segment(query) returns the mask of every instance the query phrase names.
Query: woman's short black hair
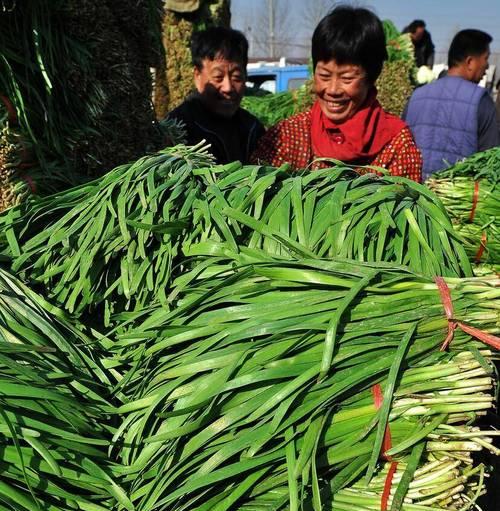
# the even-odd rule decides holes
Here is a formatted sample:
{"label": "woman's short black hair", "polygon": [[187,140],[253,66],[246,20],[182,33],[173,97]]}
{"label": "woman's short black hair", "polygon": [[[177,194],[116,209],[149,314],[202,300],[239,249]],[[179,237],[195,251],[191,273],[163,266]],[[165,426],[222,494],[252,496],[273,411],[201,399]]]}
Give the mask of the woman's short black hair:
{"label": "woman's short black hair", "polygon": [[487,33],[480,30],[472,29],[466,29],[457,33],[454,37],[450,46],[448,54],[448,67],[450,68],[458,65],[470,56],[478,57],[488,51],[489,45],[492,41],[492,37]]}
{"label": "woman's short black hair", "polygon": [[192,35],[191,48],[192,62],[194,66],[201,70],[204,59],[213,60],[219,56],[229,61],[240,63],[244,69],[246,69],[248,58],[248,41],[242,32],[236,30],[223,27],[211,27],[205,30],[196,32]]}
{"label": "woman's short black hair", "polygon": [[411,22],[403,31],[405,34],[405,32],[414,33],[416,32],[418,28],[426,28],[426,22],[420,19],[416,19]]}
{"label": "woman's short black hair", "polygon": [[319,61],[327,62],[334,59],[338,64],[352,64],[361,66],[366,72],[369,80],[374,83],[380,74],[384,63],[387,58],[386,44],[382,22],[374,13],[367,9],[348,6],[339,6],[323,18],[315,29],[312,39],[312,57],[314,69]]}

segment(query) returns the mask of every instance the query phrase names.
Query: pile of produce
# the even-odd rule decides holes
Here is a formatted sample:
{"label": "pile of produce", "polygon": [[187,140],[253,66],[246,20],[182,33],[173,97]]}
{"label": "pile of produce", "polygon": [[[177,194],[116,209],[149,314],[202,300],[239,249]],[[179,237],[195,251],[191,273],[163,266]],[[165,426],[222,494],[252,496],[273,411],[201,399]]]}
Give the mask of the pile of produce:
{"label": "pile of produce", "polygon": [[405,178],[356,173],[342,163],[329,169],[288,174],[287,168],[215,164],[202,145],[173,147],[115,169],[97,180],[45,198],[32,198],[0,215],[0,253],[5,269],[0,271],[0,509],[23,511],[126,511],[337,510],[448,511],[470,508],[485,491],[486,468],[471,456],[482,448],[499,455],[493,441],[498,432],[475,422],[494,408],[493,351],[500,349],[500,282],[496,275],[473,278],[470,263],[445,209],[430,190]]}
{"label": "pile of produce", "polygon": [[[159,135],[153,124],[154,116],[150,98],[152,87],[149,67],[154,64],[154,42],[155,14],[161,3],[156,0],[141,0],[112,7],[113,3],[94,0],[39,0],[28,2],[1,0],[0,8],[0,151],[9,150],[8,165],[0,158],[0,208],[4,209],[22,199],[26,190],[42,195],[73,186],[101,174],[102,170],[139,157],[149,149],[158,147]],[[27,179],[29,186],[22,186]]]}
{"label": "pile of produce", "polygon": [[414,47],[409,34],[407,33],[400,33],[393,22],[387,19],[383,21],[383,26],[385,37],[387,44],[388,61],[393,62],[397,61],[401,62],[406,61],[412,61],[414,58]]}
{"label": "pile of produce", "polygon": [[405,107],[415,87],[414,76],[414,72],[415,66],[414,61],[390,61],[385,63],[380,76],[376,83],[378,92],[377,98],[385,110],[395,115],[402,116]]}
{"label": "pile of produce", "polygon": [[387,44],[388,59],[385,63],[381,74],[377,81],[378,99],[385,110],[396,115],[401,116],[409,98],[415,87],[415,78],[416,68],[413,45],[410,38],[409,34],[401,34],[390,20],[384,20],[383,23]]}
{"label": "pile of produce", "polygon": [[345,258],[361,261],[382,261],[405,266],[428,275],[471,276],[471,270],[463,249],[439,201],[422,186],[408,179],[390,176],[380,177],[370,174],[360,176],[340,163],[338,167],[299,174],[284,180],[273,196],[267,196],[267,207],[263,208],[260,217],[252,218],[238,211],[227,208],[222,211],[232,220],[247,226],[253,231],[246,245],[252,249],[261,249],[264,253],[288,257],[295,255],[313,257]]}
{"label": "pile of produce", "polygon": [[0,212],[20,202],[27,192],[29,194],[29,188],[27,182],[23,179],[20,170],[21,163],[19,157],[22,151],[22,146],[23,142],[15,131],[7,128],[7,122],[4,127],[0,132]]}
{"label": "pile of produce", "polygon": [[494,148],[472,156],[443,171],[433,174],[425,184],[438,196],[452,220],[456,231],[463,238],[466,250],[471,260],[477,264],[486,263],[493,265],[494,270],[500,269],[500,148]]}
{"label": "pile of produce", "polygon": [[312,89],[312,81],[308,81],[297,89],[292,91],[285,91],[277,93],[271,93],[260,95],[248,95],[243,98],[241,106],[253,114],[267,127],[273,126],[280,121],[300,112],[304,111],[311,107],[314,102],[314,93]]}
{"label": "pile of produce", "polygon": [[39,509],[58,511],[83,510],[101,511],[112,509],[118,501],[127,509],[133,509],[125,492],[114,480],[113,466],[107,454],[113,433],[110,412],[110,381],[99,360],[102,354],[95,345],[64,318],[63,314],[6,272],[0,271],[0,509],[31,511]]}
{"label": "pile of produce", "polygon": [[159,293],[163,293],[170,280],[170,272],[179,248],[178,237],[192,227],[194,220],[190,217],[192,202],[198,197],[203,176],[199,180],[193,170],[211,164],[209,154],[180,148],[143,158],[134,163],[121,166],[97,180],[49,197],[28,201],[5,213],[1,234],[6,255],[12,260],[12,269],[28,281],[44,282],[48,293],[72,313],[92,309],[101,302],[106,302],[106,315],[119,296],[122,310],[130,302],[143,306],[156,299]]}
{"label": "pile of produce", "polygon": [[0,217],[0,254],[9,261],[12,270],[28,282],[42,284],[50,297],[70,312],[79,314],[99,310],[94,317],[109,325],[111,313],[139,309],[157,301],[168,307],[170,285],[175,277],[187,269],[185,256],[208,256],[240,251],[240,247],[289,259],[297,256],[347,258],[362,261],[383,261],[400,265],[431,275],[471,276],[471,269],[467,257],[446,215],[438,202],[426,188],[405,178],[380,177],[370,174],[359,176],[345,166],[290,176],[282,169],[234,164],[213,166],[208,155],[199,148],[177,146],[117,168],[98,180],[43,199],[34,199],[9,210]]}
{"label": "pile of produce", "polygon": [[[179,277],[178,306],[169,312],[158,306],[147,312],[145,321],[118,337],[111,349],[116,352],[116,368],[125,374],[120,389],[129,400],[118,410],[125,417],[114,440],[125,446],[119,456],[131,485],[131,499],[139,509],[274,509],[328,509],[332,502],[357,504],[361,510],[364,502],[377,502],[376,491],[385,474],[376,470],[381,450],[394,462],[413,466],[397,486],[404,495],[422,457],[422,472],[434,470],[437,475],[415,480],[421,491],[410,488],[409,497],[417,504],[437,504],[431,509],[457,509],[444,503],[455,488],[461,503],[475,498],[481,468],[471,469],[468,451],[492,447],[490,435],[467,426],[474,417],[492,407],[492,368],[486,357],[490,354],[461,330],[456,331],[449,353],[439,351],[448,327],[439,283],[393,266],[317,260],[286,262],[263,258],[250,264],[223,259]],[[500,298],[497,279],[482,280],[446,279],[456,319],[487,332],[498,333],[498,313],[489,307]],[[367,490],[360,482],[340,493],[362,475],[371,484]],[[500,339],[485,335],[485,342],[498,350]],[[384,444],[386,425],[390,430],[392,446]]]}

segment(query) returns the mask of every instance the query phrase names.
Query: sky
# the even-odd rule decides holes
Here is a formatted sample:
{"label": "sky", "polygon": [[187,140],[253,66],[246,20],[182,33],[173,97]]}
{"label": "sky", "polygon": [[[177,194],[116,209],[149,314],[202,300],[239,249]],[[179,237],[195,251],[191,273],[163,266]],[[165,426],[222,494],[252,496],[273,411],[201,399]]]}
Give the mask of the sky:
{"label": "sky", "polygon": [[[370,7],[382,19],[391,19],[400,30],[414,19],[424,19],[433,39],[437,52],[446,52],[454,34],[463,28],[476,28],[488,32],[494,39],[491,45],[492,52],[500,53],[500,0],[415,0],[411,1],[399,0],[356,0],[355,5]],[[286,31],[291,41],[293,41],[295,54],[290,56],[303,56],[312,34],[312,28],[307,26],[305,11],[317,8],[321,11],[323,7],[335,3],[328,0],[274,0],[283,7],[277,7],[278,13],[286,17]],[[254,35],[254,53],[257,48],[255,40],[267,22],[267,12],[268,0],[231,0],[232,25],[246,33],[247,37]]]}

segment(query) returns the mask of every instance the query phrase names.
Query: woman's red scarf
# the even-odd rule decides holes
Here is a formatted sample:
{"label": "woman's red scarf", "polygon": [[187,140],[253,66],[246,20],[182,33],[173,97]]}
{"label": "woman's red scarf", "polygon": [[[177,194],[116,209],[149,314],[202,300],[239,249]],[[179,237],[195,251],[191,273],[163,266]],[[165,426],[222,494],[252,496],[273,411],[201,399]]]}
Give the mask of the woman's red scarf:
{"label": "woman's red scarf", "polygon": [[359,110],[349,119],[343,123],[337,124],[327,118],[323,113],[317,100],[312,108],[311,139],[314,156],[336,159],[349,163],[364,164],[370,164],[380,152],[406,125],[401,119],[394,115],[385,112],[376,98],[376,88],[369,95],[363,107]]}

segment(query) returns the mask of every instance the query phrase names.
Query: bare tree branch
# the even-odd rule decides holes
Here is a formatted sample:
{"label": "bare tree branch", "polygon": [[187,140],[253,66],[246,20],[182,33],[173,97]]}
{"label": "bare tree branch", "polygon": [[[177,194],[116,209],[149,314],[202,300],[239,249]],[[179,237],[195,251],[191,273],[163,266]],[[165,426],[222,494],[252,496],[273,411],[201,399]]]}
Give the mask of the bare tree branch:
{"label": "bare tree branch", "polygon": [[250,54],[276,59],[287,54],[292,45],[293,35],[293,26],[291,23],[290,10],[286,0],[259,0],[255,18],[250,23],[246,19],[245,26],[245,31],[249,40],[250,46]]}
{"label": "bare tree branch", "polygon": [[301,18],[303,25],[308,33],[312,34],[314,30],[323,17],[333,8],[336,2],[333,0],[313,0],[305,3],[301,11]]}

